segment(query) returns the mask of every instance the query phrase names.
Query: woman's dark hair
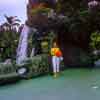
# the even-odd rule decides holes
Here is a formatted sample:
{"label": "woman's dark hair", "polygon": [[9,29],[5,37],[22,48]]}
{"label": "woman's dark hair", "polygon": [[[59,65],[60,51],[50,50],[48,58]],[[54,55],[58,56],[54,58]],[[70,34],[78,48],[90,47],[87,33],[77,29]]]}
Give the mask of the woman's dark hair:
{"label": "woman's dark hair", "polygon": [[58,41],[57,37],[55,37],[52,42],[52,47],[54,43],[56,43],[58,47]]}

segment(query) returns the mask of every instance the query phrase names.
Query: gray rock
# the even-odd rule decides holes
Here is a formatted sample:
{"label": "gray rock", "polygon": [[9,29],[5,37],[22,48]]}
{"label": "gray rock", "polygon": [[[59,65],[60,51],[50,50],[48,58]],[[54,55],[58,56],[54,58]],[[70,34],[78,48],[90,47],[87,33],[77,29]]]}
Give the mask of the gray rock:
{"label": "gray rock", "polygon": [[95,66],[100,67],[100,59],[96,61],[95,60],[95,64],[94,62]]}

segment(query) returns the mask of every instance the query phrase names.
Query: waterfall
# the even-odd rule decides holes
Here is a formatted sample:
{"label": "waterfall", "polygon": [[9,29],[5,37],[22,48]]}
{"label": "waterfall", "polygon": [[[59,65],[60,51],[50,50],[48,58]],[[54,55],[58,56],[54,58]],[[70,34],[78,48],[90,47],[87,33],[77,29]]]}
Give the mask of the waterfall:
{"label": "waterfall", "polygon": [[18,46],[17,51],[16,64],[21,64],[27,57],[27,51],[28,43],[28,39],[30,31],[30,28],[26,25],[24,25],[24,26],[21,33]]}

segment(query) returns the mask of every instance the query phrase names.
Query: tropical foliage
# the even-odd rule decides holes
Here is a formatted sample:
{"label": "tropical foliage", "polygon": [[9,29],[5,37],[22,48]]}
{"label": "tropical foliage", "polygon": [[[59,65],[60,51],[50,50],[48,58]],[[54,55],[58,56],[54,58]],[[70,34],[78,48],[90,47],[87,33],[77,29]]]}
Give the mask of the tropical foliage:
{"label": "tropical foliage", "polygon": [[[0,34],[0,57],[3,61],[8,58],[13,58],[14,59],[16,55],[16,50],[18,43],[19,38],[19,34],[17,30],[19,29],[19,27],[20,23],[19,25],[20,20],[15,18],[17,17],[15,16],[14,18],[13,16],[9,17],[5,15],[5,17],[7,21],[3,24],[1,25]],[[15,27],[16,26],[18,27]]]}
{"label": "tropical foliage", "polygon": [[16,68],[21,67],[26,67],[28,71],[25,75],[21,76],[25,78],[26,78],[30,79],[29,78],[38,76],[42,74],[48,73],[49,72],[49,68],[48,55],[44,54],[40,54],[42,55],[37,55],[32,58],[28,58],[23,62],[23,66],[22,64],[20,65],[15,65],[18,67]]}
{"label": "tropical foliage", "polygon": [[90,36],[91,40],[90,44],[91,48],[93,48],[95,50],[99,50],[100,48],[100,33],[98,32],[94,32],[91,34],[91,38]]}
{"label": "tropical foliage", "polygon": [[13,57],[13,59],[16,54],[16,50],[18,43],[18,34],[17,34],[13,32],[2,32],[1,36],[0,37],[0,46],[2,50],[1,49],[1,53],[0,53],[3,60],[7,58]]}
{"label": "tropical foliage", "polygon": [[8,31],[14,31],[14,27],[17,26],[17,28],[20,24],[19,25],[20,20],[16,18],[18,17],[16,16],[11,16],[9,17],[6,15],[3,16],[6,18],[6,22],[1,26],[3,27],[7,27],[8,29]]}

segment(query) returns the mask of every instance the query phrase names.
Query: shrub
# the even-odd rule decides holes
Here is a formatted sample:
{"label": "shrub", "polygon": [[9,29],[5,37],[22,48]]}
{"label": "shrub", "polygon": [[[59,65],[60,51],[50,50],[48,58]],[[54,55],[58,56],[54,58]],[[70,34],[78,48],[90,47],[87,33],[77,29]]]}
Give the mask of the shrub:
{"label": "shrub", "polygon": [[28,79],[30,78],[44,74],[49,72],[49,67],[48,60],[48,56],[46,54],[42,54],[40,55],[35,56],[32,58],[28,58],[24,61],[22,65],[17,65],[17,67],[25,67],[29,70],[28,71],[25,75],[21,76]]}

